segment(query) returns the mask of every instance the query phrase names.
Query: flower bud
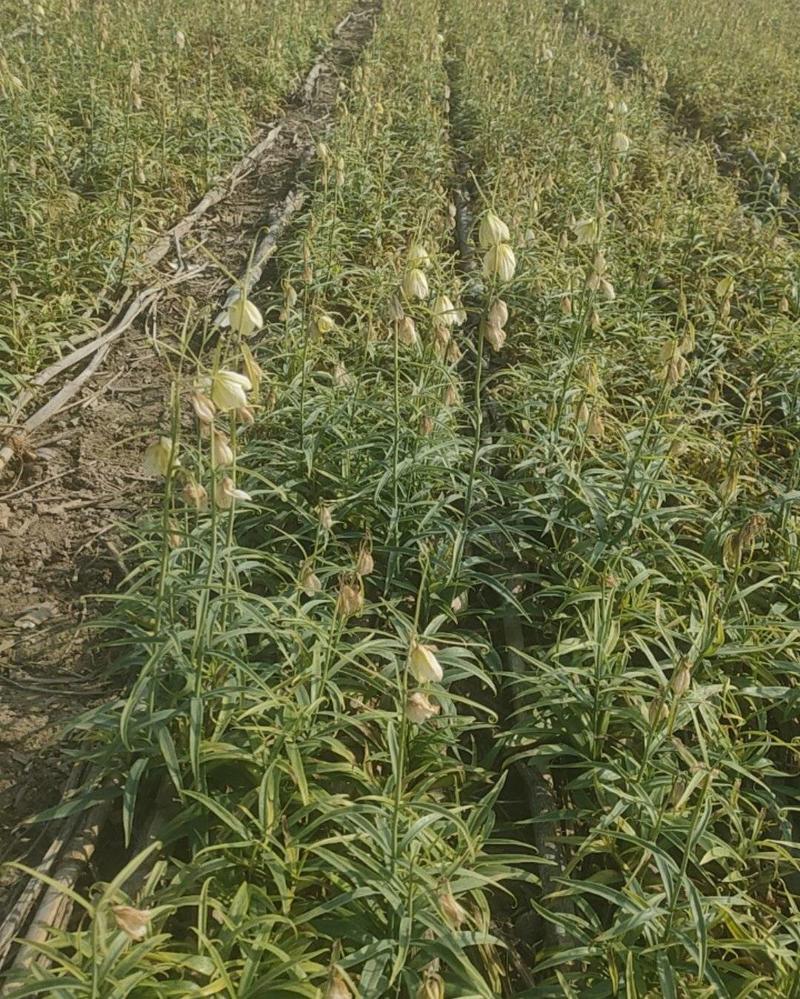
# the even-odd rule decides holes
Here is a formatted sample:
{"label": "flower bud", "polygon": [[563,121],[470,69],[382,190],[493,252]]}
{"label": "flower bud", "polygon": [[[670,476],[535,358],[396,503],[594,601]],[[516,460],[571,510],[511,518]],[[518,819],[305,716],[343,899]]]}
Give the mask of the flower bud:
{"label": "flower bud", "polygon": [[408,316],[404,316],[398,323],[397,332],[398,338],[401,343],[406,346],[415,346],[418,342],[418,337],[415,324],[412,318]]}
{"label": "flower bud", "polygon": [[434,653],[433,648],[415,641],[411,646],[409,653],[408,665],[412,674],[419,683],[440,682],[443,677],[443,670]]}
{"label": "flower bud", "polygon": [[599,282],[599,290],[601,295],[608,301],[614,301],[616,297],[616,293],[613,284],[606,278],[601,278]]}
{"label": "flower bud", "polygon": [[424,269],[430,265],[430,258],[424,246],[418,242],[411,245],[408,256],[408,264],[411,269]]}
{"label": "flower bud", "polygon": [[508,226],[493,211],[488,211],[481,221],[479,228],[479,241],[481,248],[488,249],[500,243],[508,242],[510,239],[510,234]]}
{"label": "flower bud", "polygon": [[206,508],[208,499],[208,495],[204,486],[191,478],[184,486],[183,491],[183,496],[188,505],[192,506],[197,510],[202,510]]}
{"label": "flower bud", "polygon": [[338,972],[334,970],[329,979],[325,994],[324,999],[352,999],[353,995],[346,981]]}
{"label": "flower bud", "polygon": [[425,300],[429,294],[429,289],[427,279],[423,271],[418,268],[413,268],[406,272],[403,283],[403,289],[405,296],[409,299],[414,299]]}
{"label": "flower bud", "polygon": [[345,581],[341,581],[337,601],[337,611],[343,618],[348,618],[361,612],[364,604],[364,597],[359,587]]}
{"label": "flower bud", "polygon": [[595,409],[591,413],[587,422],[587,428],[586,432],[588,437],[595,437],[599,439],[603,439],[605,435],[605,429],[602,415],[599,411]]}
{"label": "flower bud", "polygon": [[442,403],[448,407],[454,407],[460,405],[461,401],[461,395],[458,387],[453,384],[448,384],[445,388],[442,394]]}
{"label": "flower bud", "polygon": [[445,358],[448,364],[454,365],[461,361],[462,353],[455,339],[451,339],[446,349]]}
{"label": "flower bud", "polygon": [[490,345],[495,353],[499,352],[504,346],[506,339],[506,333],[502,328],[490,322],[487,324],[484,335],[486,340]]}
{"label": "flower bud", "polygon": [[252,426],[255,421],[255,414],[253,409],[249,406],[245,406],[233,411],[235,418],[244,426]]}
{"label": "flower bud", "polygon": [[420,436],[428,436],[433,432],[434,424],[432,419],[428,414],[424,414],[420,417],[419,424],[419,432]]}
{"label": "flower bud", "polygon": [[330,507],[326,504],[320,504],[318,514],[319,512],[318,520],[320,528],[324,531],[330,531],[333,526],[333,519]]}
{"label": "flower bud", "polygon": [[516,260],[515,255],[510,245],[506,243],[500,243],[491,247],[484,256],[483,267],[483,274],[488,279],[496,278],[503,282],[512,281],[516,268]]}
{"label": "flower bud", "polygon": [[299,586],[308,597],[312,597],[322,590],[322,584],[319,578],[314,571],[310,562],[306,562],[301,569],[299,580]]}
{"label": "flower bud", "polygon": [[184,50],[186,43],[186,38],[184,32],[178,29],[175,34],[175,44],[179,50]]}
{"label": "flower bud", "polygon": [[247,392],[251,390],[252,386],[251,380],[246,376],[230,370],[220,370],[213,376],[211,386],[211,399],[220,411],[226,411],[239,408],[247,405]]}
{"label": "flower bud", "polygon": [[177,522],[174,518],[170,517],[168,523],[167,541],[170,548],[177,549],[181,547],[183,539]]}
{"label": "flower bud", "polygon": [[156,477],[166,477],[171,465],[176,466],[180,463],[177,458],[173,459],[174,446],[170,438],[161,435],[157,441],[147,447],[144,454],[143,469],[145,475]]}
{"label": "flower bud", "polygon": [[252,385],[252,390],[258,397],[263,376],[263,371],[257,362],[252,352],[246,343],[241,342],[241,350],[245,372]]}
{"label": "flower bud", "polygon": [[243,336],[249,336],[263,327],[263,318],[257,307],[245,297],[241,296],[230,305],[228,312],[228,318],[231,329]]}
{"label": "flower bud", "polygon": [[679,663],[671,678],[671,687],[676,697],[680,698],[688,691],[691,684],[691,666],[684,657]]}
{"label": "flower bud", "polygon": [[215,412],[215,407],[213,401],[203,393],[199,391],[193,391],[191,399],[193,408],[198,421],[202,424],[209,425],[213,423]]}
{"label": "flower bud", "polygon": [[731,502],[737,497],[739,489],[739,474],[736,468],[732,467],[729,471],[720,487],[719,492],[721,498],[724,503]]}
{"label": "flower bud", "polygon": [[217,485],[215,489],[215,501],[218,508],[223,509],[229,509],[233,507],[235,500],[246,501],[251,501],[252,497],[248,493],[243,490],[236,488],[233,479],[226,475]]}
{"label": "flower bud", "polygon": [[654,728],[669,718],[669,710],[664,701],[662,694],[652,700],[649,705],[648,710],[648,718],[650,725]]}
{"label": "flower bud", "polygon": [[426,975],[416,993],[415,999],[444,999],[445,995],[445,986],[442,977],[436,973]]}
{"label": "flower bud", "polygon": [[332,373],[332,378],[334,386],[341,388],[352,387],[355,383],[355,379],[348,371],[345,364],[338,360],[334,365]]}
{"label": "flower bud", "polygon": [[421,725],[431,718],[437,715],[440,711],[440,706],[430,700],[428,696],[422,691],[414,691],[408,694],[405,709],[405,714],[408,720],[414,724]]}
{"label": "flower bud", "polygon": [[359,551],[356,567],[356,572],[359,576],[364,577],[373,573],[374,569],[374,560],[367,543],[363,543]]}
{"label": "flower bud", "polygon": [[440,894],[438,901],[443,914],[448,923],[455,929],[458,930],[467,918],[466,910],[460,905],[450,891]]}
{"label": "flower bud", "polygon": [[212,433],[211,446],[212,459],[214,466],[220,468],[232,465],[234,461],[234,453],[226,435],[220,431],[216,431]]}
{"label": "flower bud", "polygon": [[111,910],[118,928],[125,933],[131,939],[137,942],[142,941],[145,937],[152,918],[152,911],[125,905],[114,905]]}

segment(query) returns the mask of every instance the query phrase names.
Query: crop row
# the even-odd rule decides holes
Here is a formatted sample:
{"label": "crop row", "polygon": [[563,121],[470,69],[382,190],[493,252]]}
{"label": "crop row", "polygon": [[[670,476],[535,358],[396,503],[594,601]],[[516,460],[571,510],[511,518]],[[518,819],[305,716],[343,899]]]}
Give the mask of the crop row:
{"label": "crop row", "polygon": [[347,6],[344,0],[291,0],[264,18],[254,0],[237,0],[224,4],[177,0],[156,4],[146,2],[86,4],[73,0],[5,1],[0,6],[4,38],[0,67],[0,281],[7,292],[0,303],[0,400],[13,393],[21,380],[87,330],[88,308],[132,277],[136,254],[156,232],[171,223],[246,148],[255,129],[274,111]]}
{"label": "crop row", "polygon": [[738,165],[774,204],[783,205],[789,196],[797,200],[800,165],[800,133],[797,122],[795,95],[800,84],[800,21],[796,4],[789,2],[737,2],[720,6],[712,3],[664,0],[654,3],[600,2],[591,0],[571,7],[610,41],[624,46],[623,60],[637,64],[663,92],[667,93],[679,116],[692,130],[696,128],[737,158]]}
{"label": "crop row", "polygon": [[[131,862],[93,892],[79,927],[51,939],[52,970],[33,969],[20,995],[159,995],[315,996],[466,995],[491,997],[501,991],[506,962],[492,931],[489,900],[507,880],[530,881],[516,847],[491,837],[502,783],[483,763],[477,747],[494,725],[485,644],[459,627],[459,608],[470,601],[459,554],[472,451],[458,420],[462,410],[452,323],[460,321],[447,192],[451,169],[436,0],[412,3],[388,3],[328,143],[318,150],[319,169],[310,206],[277,262],[273,288],[231,315],[234,329],[216,349],[210,369],[187,370],[177,396],[174,426],[147,451],[147,468],[165,481],[163,517],[141,536],[138,568],[114,618],[120,667],[133,681],[128,698],[90,714],[76,727],[103,786],[88,793],[117,800]],[[267,328],[256,357],[237,335],[255,315],[259,306]],[[180,409],[192,391],[201,434],[188,431]],[[164,846],[156,863],[142,831],[150,828]],[[148,804],[156,800],[160,808],[151,827]]]}
{"label": "crop row", "polygon": [[707,148],[676,138],[661,110],[659,87],[639,77],[622,85],[604,51],[541,3],[482,6],[451,4],[460,127],[485,195],[511,227],[520,269],[508,297],[510,317],[506,347],[486,379],[497,426],[479,465],[488,479],[524,487],[526,503],[493,514],[518,541],[504,561],[524,626],[514,742],[522,759],[554,776],[565,875],[541,914],[559,925],[573,943],[535,965],[532,978],[538,987],[550,968],[562,986],[599,995],[789,995],[797,974],[795,798],[787,779],[794,769],[796,650],[798,432],[797,245],[741,208],[733,184],[719,177]]}

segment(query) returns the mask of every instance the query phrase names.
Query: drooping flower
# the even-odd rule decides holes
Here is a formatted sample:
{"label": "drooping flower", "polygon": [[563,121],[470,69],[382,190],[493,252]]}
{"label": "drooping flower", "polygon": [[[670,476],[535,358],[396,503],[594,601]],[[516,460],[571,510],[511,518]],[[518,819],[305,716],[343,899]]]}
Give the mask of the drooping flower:
{"label": "drooping flower", "polygon": [[220,431],[215,431],[212,435],[212,441],[211,446],[213,463],[217,467],[224,467],[232,465],[234,461],[234,453],[232,448],[226,435]]}
{"label": "drooping flower", "polygon": [[620,154],[624,154],[628,152],[630,148],[630,139],[623,131],[617,131],[614,135],[612,142],[612,144],[614,151]]}
{"label": "drooping flower", "polygon": [[488,211],[484,216],[479,227],[479,240],[481,248],[488,249],[498,244],[508,242],[510,238],[510,234],[508,226],[493,211]]}
{"label": "drooping flower", "polygon": [[301,569],[299,580],[300,588],[304,591],[307,596],[311,597],[322,590],[322,584],[319,578],[314,571],[312,564],[306,561]]}
{"label": "drooping flower", "polygon": [[229,509],[233,507],[235,500],[246,501],[251,501],[252,497],[246,491],[236,488],[234,481],[230,476],[224,476],[217,485],[215,489],[215,499],[217,506],[221,509]]}
{"label": "drooping flower", "polygon": [[599,290],[601,295],[608,301],[614,301],[616,297],[616,292],[614,286],[606,277],[600,279],[599,284]]}
{"label": "drooping flower", "polygon": [[583,245],[596,243],[599,237],[599,224],[597,219],[593,218],[586,218],[579,221],[575,222],[572,228],[576,236],[576,241],[578,245]]}
{"label": "drooping flower", "polygon": [[426,300],[429,294],[429,288],[427,279],[423,271],[418,268],[411,268],[406,273],[403,283],[403,289],[404,293],[408,299],[413,299]]}
{"label": "drooping flower", "polygon": [[445,357],[448,364],[455,365],[461,360],[462,354],[461,350],[455,339],[451,339],[447,346]]}
{"label": "drooping flower", "polygon": [[332,376],[334,386],[341,388],[351,388],[355,383],[355,379],[348,371],[343,361],[337,361],[334,365]]}
{"label": "drooping flower", "polygon": [[326,314],[321,314],[316,317],[315,323],[316,329],[319,336],[323,336],[335,329],[335,322],[332,317]]}
{"label": "drooping flower", "polygon": [[451,383],[446,386],[442,394],[442,402],[444,406],[453,407],[460,405],[461,401],[461,394],[457,385]]}
{"label": "drooping flower", "polygon": [[407,698],[405,709],[406,717],[413,723],[419,725],[424,724],[426,721],[435,716],[440,712],[440,706],[431,701],[427,695],[422,691],[417,690],[410,693]]}
{"label": "drooping flower", "polygon": [[356,566],[356,572],[359,576],[363,577],[371,575],[374,570],[374,560],[369,545],[369,541],[365,540],[361,545],[357,559]]}
{"label": "drooping flower", "polygon": [[126,905],[114,905],[111,910],[118,928],[128,935],[132,940],[139,942],[145,938],[152,916],[152,910],[142,909]]}
{"label": "drooping flower", "polygon": [[228,318],[231,329],[243,336],[250,336],[263,327],[263,318],[258,308],[246,297],[240,296],[230,306],[228,310]]}
{"label": "drooping flower", "polygon": [[404,316],[398,323],[397,332],[398,338],[401,343],[406,346],[412,346],[416,345],[418,341],[418,337],[415,324],[412,318],[408,316]]}
{"label": "drooping flower", "polygon": [[247,392],[251,390],[252,384],[250,378],[245,375],[232,371],[223,369],[215,373],[212,379],[211,388],[211,399],[220,411],[226,411],[240,408],[247,405]]}
{"label": "drooping flower", "polygon": [[443,670],[431,647],[418,642],[413,642],[409,654],[409,667],[412,674],[419,683],[440,682],[443,677]]}
{"label": "drooping flower", "polygon": [[252,352],[246,343],[241,342],[241,350],[245,372],[251,383],[253,392],[258,396],[263,375],[263,371],[257,362]]}
{"label": "drooping flower", "polygon": [[176,467],[179,463],[177,457],[173,458],[174,447],[173,442],[170,438],[161,435],[157,441],[149,445],[144,452],[143,469],[145,475],[156,477],[166,477],[171,464]]}
{"label": "drooping flower", "polygon": [[505,326],[509,316],[507,304],[501,299],[496,299],[493,303],[489,310],[488,317],[488,322],[501,328]]}
{"label": "drooping flower", "polygon": [[205,425],[209,425],[213,423],[216,408],[212,400],[201,391],[194,391],[191,398],[194,411],[197,418],[200,423]]}
{"label": "drooping flower", "polygon": [[513,250],[508,243],[500,243],[491,247],[484,256],[483,269],[484,276],[488,279],[496,278],[503,282],[512,281],[516,268],[516,258]]}
{"label": "drooping flower", "polygon": [[204,486],[193,479],[189,479],[185,484],[183,490],[183,495],[186,502],[198,510],[202,510],[206,508],[208,499],[207,491]]}
{"label": "drooping flower", "polygon": [[605,435],[605,427],[602,415],[599,410],[593,409],[590,414],[587,424],[586,436],[603,439]]}
{"label": "drooping flower", "polygon": [[446,326],[451,327],[458,325],[458,312],[453,304],[452,300],[446,295],[438,295],[434,303],[433,310],[434,318],[437,322]]}
{"label": "drooping flower", "polygon": [[495,353],[499,352],[503,347],[506,341],[507,336],[505,331],[498,325],[489,322],[486,327],[484,335],[486,340],[490,345]]}
{"label": "drooping flower", "polygon": [[337,611],[343,618],[348,618],[361,612],[364,604],[364,597],[359,587],[350,583],[343,579],[340,584],[339,592],[337,600]]}

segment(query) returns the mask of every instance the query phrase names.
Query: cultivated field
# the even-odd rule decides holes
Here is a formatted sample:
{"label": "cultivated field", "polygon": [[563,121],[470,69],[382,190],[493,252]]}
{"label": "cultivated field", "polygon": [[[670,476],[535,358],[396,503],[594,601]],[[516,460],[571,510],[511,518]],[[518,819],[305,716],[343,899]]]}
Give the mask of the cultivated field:
{"label": "cultivated field", "polygon": [[[7,837],[9,890],[0,937],[10,996],[107,999],[219,996],[244,999],[800,997],[798,677],[800,670],[800,260],[795,195],[799,13],[792,4],[590,0],[291,0],[269,14],[255,2],[3,5],[0,27],[11,38],[0,65],[4,267],[13,285],[0,310],[9,418],[5,509],[38,494],[36,437],[69,412],[71,435],[109,408],[108,462],[135,455],[123,527],[105,512],[96,530],[114,532],[114,573],[92,605],[90,656],[102,695],[66,727],[62,752],[75,762],[67,790],[38,816],[39,839]],[[148,263],[148,247],[255,142],[261,143],[234,186]],[[100,337],[108,356],[79,385],[71,351]],[[134,362],[150,401],[121,418],[115,408]],[[23,397],[17,394],[60,356],[71,362]],[[111,346],[102,340],[134,303],[142,304]],[[29,419],[61,385],[66,396],[38,422]]]}

